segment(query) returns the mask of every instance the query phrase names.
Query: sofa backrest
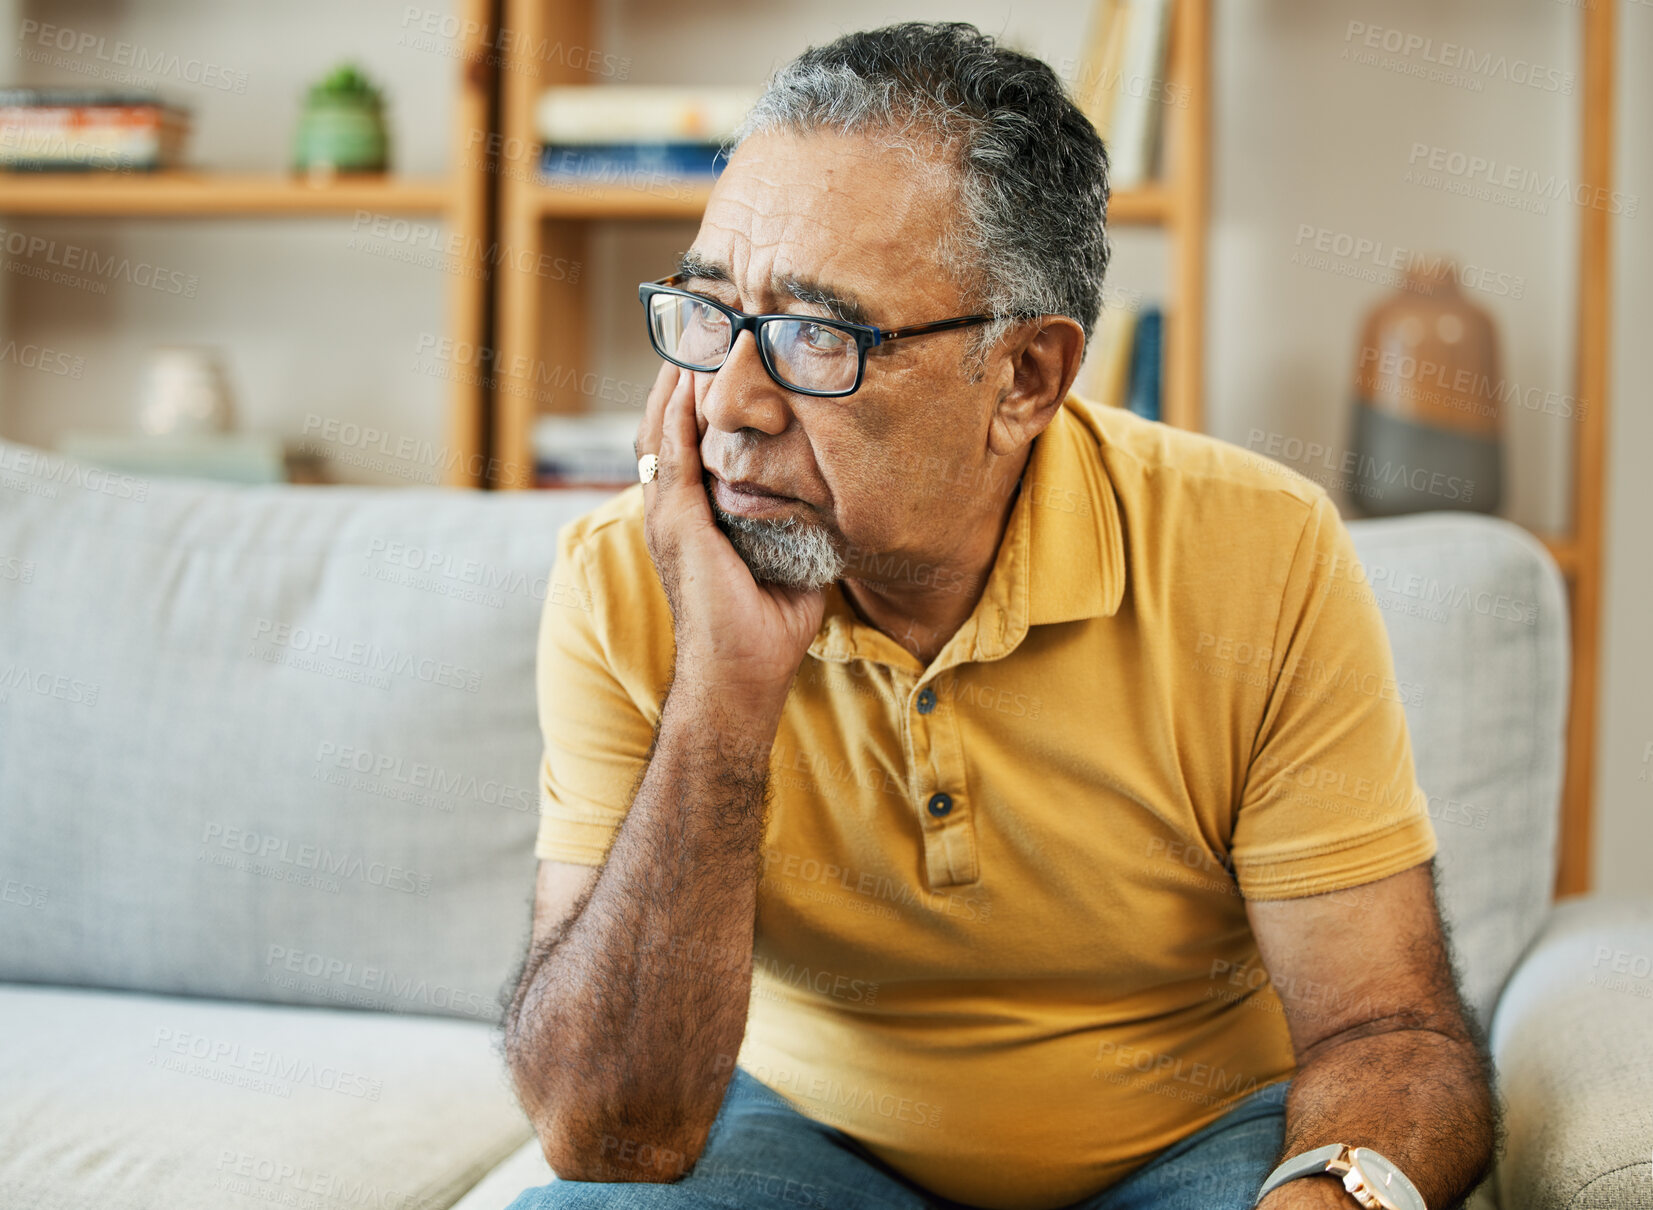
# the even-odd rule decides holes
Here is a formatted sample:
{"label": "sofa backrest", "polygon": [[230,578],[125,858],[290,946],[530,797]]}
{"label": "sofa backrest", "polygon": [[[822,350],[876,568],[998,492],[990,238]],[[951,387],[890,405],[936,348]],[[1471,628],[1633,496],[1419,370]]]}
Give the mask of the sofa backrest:
{"label": "sofa backrest", "polygon": [[[130,478],[0,443],[0,979],[495,1018],[503,982],[523,952],[530,918],[540,745],[533,689],[535,637],[560,525],[604,499],[599,492],[488,494],[433,489],[257,488]],[[554,601],[576,609],[582,602],[550,588]]]}
{"label": "sofa backrest", "polygon": [[[131,479],[0,443],[0,978],[491,1018],[526,939],[532,892],[538,735],[532,673],[542,602],[578,609],[582,601],[548,583],[558,527],[602,501],[602,493],[480,494],[429,489],[253,488]],[[1524,530],[1492,519],[1441,514],[1352,524],[1366,579],[1389,627],[1418,765],[1440,842],[1443,901],[1474,1008],[1484,1021],[1515,959],[1540,926],[1553,882],[1568,668],[1566,596],[1552,560]]]}
{"label": "sofa backrest", "polygon": [[1466,998],[1484,1027],[1489,1025],[1497,995],[1549,910],[1555,873],[1570,666],[1569,615],[1564,583],[1550,554],[1525,530],[1499,519],[1437,512],[1408,518],[1353,522],[1350,527],[1369,589],[1383,613],[1394,653],[1398,687],[1404,698],[1417,769],[1438,838],[1442,908],[1464,979]]}

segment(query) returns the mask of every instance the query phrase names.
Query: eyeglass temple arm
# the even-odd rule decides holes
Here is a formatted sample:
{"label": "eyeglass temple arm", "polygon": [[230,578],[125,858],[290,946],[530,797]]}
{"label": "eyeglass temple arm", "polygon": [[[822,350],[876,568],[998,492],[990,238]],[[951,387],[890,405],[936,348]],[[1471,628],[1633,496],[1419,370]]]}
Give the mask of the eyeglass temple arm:
{"label": "eyeglass temple arm", "polygon": [[992,315],[974,315],[953,318],[935,322],[898,328],[876,330],[880,342],[905,338],[989,322],[1000,317]]}

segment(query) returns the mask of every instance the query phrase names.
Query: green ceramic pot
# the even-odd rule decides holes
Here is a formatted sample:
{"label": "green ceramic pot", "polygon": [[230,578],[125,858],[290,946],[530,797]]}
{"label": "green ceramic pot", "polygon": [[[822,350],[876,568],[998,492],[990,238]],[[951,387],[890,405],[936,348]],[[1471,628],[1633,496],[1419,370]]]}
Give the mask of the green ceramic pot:
{"label": "green ceramic pot", "polygon": [[388,169],[389,143],[381,95],[351,68],[342,68],[309,91],[296,131],[293,165],[298,172],[313,175],[384,172]]}

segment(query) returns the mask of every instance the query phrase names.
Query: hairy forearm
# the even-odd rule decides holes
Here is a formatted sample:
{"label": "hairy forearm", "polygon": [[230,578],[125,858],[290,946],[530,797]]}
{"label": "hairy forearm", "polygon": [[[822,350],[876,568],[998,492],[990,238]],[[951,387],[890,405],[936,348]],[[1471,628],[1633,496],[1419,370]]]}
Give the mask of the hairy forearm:
{"label": "hairy forearm", "polygon": [[667,698],[646,772],[595,884],[560,936],[537,940],[505,1022],[507,1052],[517,1089],[559,1175],[572,1179],[658,1182],[678,1179],[694,1165],[721,1103],[744,1033],[749,1000],[768,755],[778,714],[728,715],[704,697],[675,689]]}
{"label": "hairy forearm", "polygon": [[[1394,1162],[1416,1186],[1430,1210],[1451,1210],[1483,1179],[1491,1164],[1497,1128],[1494,1102],[1485,1056],[1461,1029],[1437,1029],[1421,1024],[1386,1029],[1379,1023],[1352,1035],[1327,1040],[1301,1062],[1288,1096],[1282,1158],[1333,1143],[1370,1147]],[[1336,1179],[1322,1176],[1287,1182],[1261,1203],[1266,1210],[1287,1210],[1319,1206],[1349,1210],[1357,1204]]]}

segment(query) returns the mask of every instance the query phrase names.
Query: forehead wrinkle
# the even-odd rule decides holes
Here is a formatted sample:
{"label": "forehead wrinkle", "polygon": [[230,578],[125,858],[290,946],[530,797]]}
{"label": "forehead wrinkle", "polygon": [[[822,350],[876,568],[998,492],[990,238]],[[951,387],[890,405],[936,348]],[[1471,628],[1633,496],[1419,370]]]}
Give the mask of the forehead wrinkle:
{"label": "forehead wrinkle", "polygon": [[741,146],[717,184],[696,243],[706,251],[706,260],[727,272],[703,279],[733,286],[743,308],[774,312],[782,299],[823,306],[828,313],[851,322],[875,324],[882,313],[935,308],[958,290],[950,276],[916,253],[923,247],[932,219],[945,220],[945,200],[928,179],[915,189],[909,175],[870,190],[863,165],[881,180],[887,176],[888,156],[880,156],[857,140],[823,136],[802,140],[806,147],[834,152],[823,164],[776,162],[769,153],[796,143],[759,136]]}

